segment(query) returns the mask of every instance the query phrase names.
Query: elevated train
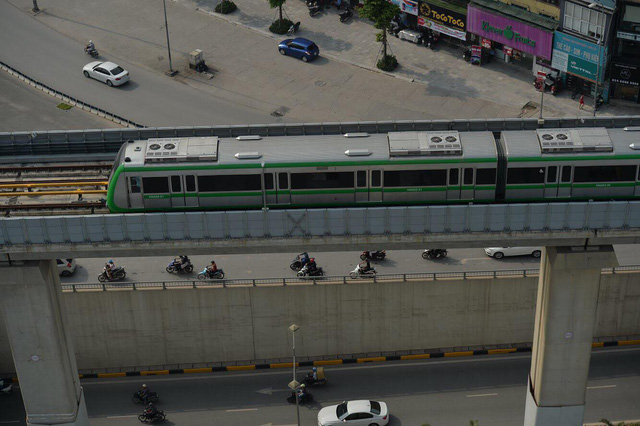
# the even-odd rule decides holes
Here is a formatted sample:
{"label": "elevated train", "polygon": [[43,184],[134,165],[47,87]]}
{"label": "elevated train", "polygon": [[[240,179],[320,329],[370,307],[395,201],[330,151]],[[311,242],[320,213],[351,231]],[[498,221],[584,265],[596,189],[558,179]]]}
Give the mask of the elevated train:
{"label": "elevated train", "polygon": [[395,132],[383,134],[354,133],[341,135],[218,138],[214,137],[152,139],[126,142],[120,149],[110,176],[107,199],[110,211],[120,213],[128,212],[250,209],[439,204],[537,202],[632,199],[640,198],[640,126],[621,129],[591,128],[504,131],[499,133],[443,131],[425,132]]}

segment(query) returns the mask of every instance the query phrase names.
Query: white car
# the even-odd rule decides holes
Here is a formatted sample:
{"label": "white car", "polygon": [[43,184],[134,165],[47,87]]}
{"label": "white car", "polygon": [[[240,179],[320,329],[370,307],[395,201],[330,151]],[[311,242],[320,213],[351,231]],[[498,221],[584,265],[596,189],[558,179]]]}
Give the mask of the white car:
{"label": "white car", "polygon": [[66,277],[71,276],[74,272],[76,268],[76,263],[75,259],[56,259],[58,271],[60,276]]}
{"label": "white car", "polygon": [[386,403],[377,401],[363,400],[355,400],[323,408],[318,412],[318,426],[354,425],[363,426],[383,426],[389,424],[389,415]]}
{"label": "white car", "polygon": [[118,65],[112,62],[107,62],[95,61],[88,64],[83,67],[83,74],[88,78],[92,78],[105,83],[110,87],[121,85],[129,81],[129,73]]}
{"label": "white car", "polygon": [[514,256],[529,255],[535,258],[541,257],[542,247],[490,247],[484,249],[487,255],[496,259],[500,259],[506,256]]}

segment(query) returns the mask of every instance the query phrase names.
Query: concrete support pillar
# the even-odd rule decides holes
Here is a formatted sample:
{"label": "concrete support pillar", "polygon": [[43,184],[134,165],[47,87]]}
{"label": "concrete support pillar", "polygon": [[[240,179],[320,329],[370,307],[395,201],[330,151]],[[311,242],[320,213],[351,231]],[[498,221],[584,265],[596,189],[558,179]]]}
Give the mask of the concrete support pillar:
{"label": "concrete support pillar", "polygon": [[84,426],[89,424],[83,393],[78,376],[75,354],[66,324],[67,320],[61,298],[62,294],[55,261],[27,261],[20,265],[0,267],[0,311],[3,316],[26,411],[28,425],[65,425]]}
{"label": "concrete support pillar", "polygon": [[585,398],[600,280],[601,268],[618,266],[612,246],[594,247],[548,247],[544,250],[541,264],[536,311],[531,365],[525,412],[524,426],[583,426]]}

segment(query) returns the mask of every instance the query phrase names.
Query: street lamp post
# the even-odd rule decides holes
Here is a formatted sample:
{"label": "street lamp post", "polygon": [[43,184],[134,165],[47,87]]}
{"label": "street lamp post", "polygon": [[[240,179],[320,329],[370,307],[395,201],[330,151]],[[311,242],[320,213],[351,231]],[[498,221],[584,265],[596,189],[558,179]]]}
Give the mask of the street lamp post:
{"label": "street lamp post", "polygon": [[299,385],[296,379],[296,369],[295,346],[295,333],[299,328],[296,324],[292,324],[288,329],[292,332],[293,340],[293,380],[289,383],[289,387],[293,390],[296,403],[297,422],[297,426],[301,426],[300,425],[299,399],[296,391]]}
{"label": "street lamp post", "polygon": [[33,0],[33,6],[32,11],[36,13],[40,11],[39,6],[38,8],[37,0]]}
{"label": "street lamp post", "polygon": [[169,63],[170,67],[168,71],[165,72],[166,75],[171,76],[175,76],[178,72],[177,70],[173,70],[172,66],[172,62],[170,48],[169,34],[168,29],[168,25],[166,9],[166,0],[163,0],[164,15],[165,21],[165,25],[167,41],[168,53]]}
{"label": "street lamp post", "polygon": [[[598,40],[598,53],[595,84],[596,83],[594,96],[593,111],[593,117],[596,117],[597,102],[598,96],[599,87],[600,71],[600,66],[602,50],[602,47],[605,43],[608,31],[607,32],[608,23],[607,16],[602,12],[604,16],[605,20],[604,33]],[[588,5],[588,8],[593,9],[597,8],[599,4],[593,2]],[[606,63],[606,57],[605,60]],[[604,69],[603,72],[604,75]]]}

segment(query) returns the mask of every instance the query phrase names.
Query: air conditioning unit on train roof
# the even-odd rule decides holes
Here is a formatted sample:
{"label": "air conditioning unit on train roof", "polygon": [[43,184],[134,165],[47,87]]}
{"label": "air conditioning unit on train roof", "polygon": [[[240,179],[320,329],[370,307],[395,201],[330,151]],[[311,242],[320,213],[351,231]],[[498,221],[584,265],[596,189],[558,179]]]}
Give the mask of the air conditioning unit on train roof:
{"label": "air conditioning unit on train roof", "polygon": [[217,161],[218,145],[218,137],[208,137],[204,138],[164,138],[148,139],[145,154],[145,162],[186,162],[209,161]]}
{"label": "air conditioning unit on train roof", "polygon": [[613,152],[613,145],[606,128],[580,128],[578,129],[538,129],[536,130],[542,153],[590,152]]}
{"label": "air conditioning unit on train roof", "polygon": [[442,131],[440,132],[393,132],[388,134],[390,156],[434,156],[457,155],[462,155],[462,148],[458,131]]}

